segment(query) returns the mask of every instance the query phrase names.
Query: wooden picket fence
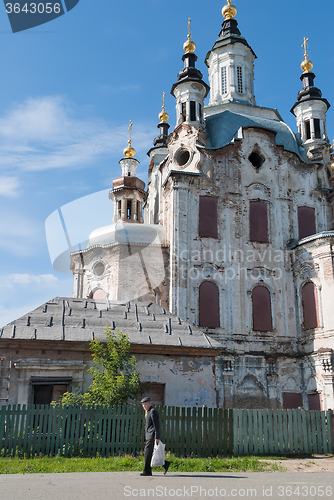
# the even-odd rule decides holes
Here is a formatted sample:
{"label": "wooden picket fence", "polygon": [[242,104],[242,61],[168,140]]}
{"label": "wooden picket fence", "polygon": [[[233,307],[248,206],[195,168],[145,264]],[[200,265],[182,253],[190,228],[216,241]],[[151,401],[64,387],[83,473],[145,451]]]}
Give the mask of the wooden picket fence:
{"label": "wooden picket fence", "polygon": [[332,411],[309,411],[297,409],[291,410],[234,410],[234,455],[264,455],[307,453],[327,454],[333,452],[332,439]]}
{"label": "wooden picket fence", "polygon": [[[293,410],[228,410],[213,408],[202,408],[156,407],[160,415],[161,439],[166,445],[166,450],[178,456],[208,457],[234,455],[249,455],[293,453],[332,453],[332,412]],[[96,406],[77,406],[11,405],[0,408],[0,440],[1,456],[56,456],[93,456],[136,455],[143,451],[145,443],[144,428],[144,414],[142,408],[134,405]]]}

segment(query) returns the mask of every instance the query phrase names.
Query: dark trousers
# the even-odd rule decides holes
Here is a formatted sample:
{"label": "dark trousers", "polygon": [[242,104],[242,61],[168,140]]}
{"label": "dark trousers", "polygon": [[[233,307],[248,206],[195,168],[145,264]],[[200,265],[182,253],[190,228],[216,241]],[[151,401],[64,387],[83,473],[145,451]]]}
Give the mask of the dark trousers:
{"label": "dark trousers", "polygon": [[151,439],[146,440],[144,451],[145,464],[144,471],[146,473],[150,473],[152,472],[151,465],[151,461],[153,453],[155,439],[153,435]]}

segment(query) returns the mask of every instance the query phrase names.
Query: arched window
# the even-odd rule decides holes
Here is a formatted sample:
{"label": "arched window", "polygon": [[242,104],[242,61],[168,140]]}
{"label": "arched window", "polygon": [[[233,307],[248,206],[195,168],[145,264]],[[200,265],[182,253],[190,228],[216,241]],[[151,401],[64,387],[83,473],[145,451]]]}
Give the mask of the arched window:
{"label": "arched window", "polygon": [[302,291],[303,321],[304,319],[303,325],[306,330],[309,329],[315,328],[318,326],[318,322],[316,292],[316,288],[313,282],[308,282],[303,286]]}
{"label": "arched window", "polygon": [[210,281],[205,281],[200,285],[199,290],[199,325],[212,328],[218,327],[220,326],[219,311],[219,290],[216,284]]}
{"label": "arched window", "polygon": [[253,288],[252,293],[252,305],[253,327],[253,331],[272,331],[272,321],[271,304],[270,291],[265,287],[260,285]]}
{"label": "arched window", "polygon": [[92,297],[92,299],[99,300],[106,300],[106,296],[105,292],[101,289],[96,289],[93,294]]}

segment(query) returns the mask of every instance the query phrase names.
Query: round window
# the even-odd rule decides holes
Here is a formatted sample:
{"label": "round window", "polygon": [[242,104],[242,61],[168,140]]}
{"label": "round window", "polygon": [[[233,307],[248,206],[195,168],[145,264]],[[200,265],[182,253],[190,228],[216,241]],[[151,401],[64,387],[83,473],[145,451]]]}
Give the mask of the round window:
{"label": "round window", "polygon": [[94,265],[93,269],[93,273],[94,275],[99,277],[103,275],[105,271],[105,266],[103,262],[98,262]]}
{"label": "round window", "polygon": [[190,153],[188,150],[184,149],[179,149],[175,155],[175,160],[177,164],[181,167],[185,166],[189,160],[190,158]]}

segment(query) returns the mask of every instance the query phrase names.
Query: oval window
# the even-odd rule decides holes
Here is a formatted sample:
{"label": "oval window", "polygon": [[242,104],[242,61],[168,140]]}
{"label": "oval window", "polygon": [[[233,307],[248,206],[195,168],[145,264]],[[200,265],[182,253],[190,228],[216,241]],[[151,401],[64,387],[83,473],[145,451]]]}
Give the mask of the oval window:
{"label": "oval window", "polygon": [[103,262],[98,262],[94,265],[93,269],[93,273],[94,275],[99,277],[103,275],[105,271],[105,266]]}
{"label": "oval window", "polygon": [[176,153],[175,158],[176,163],[181,167],[185,166],[188,162],[190,158],[190,153],[189,151],[185,149],[181,149]]}

